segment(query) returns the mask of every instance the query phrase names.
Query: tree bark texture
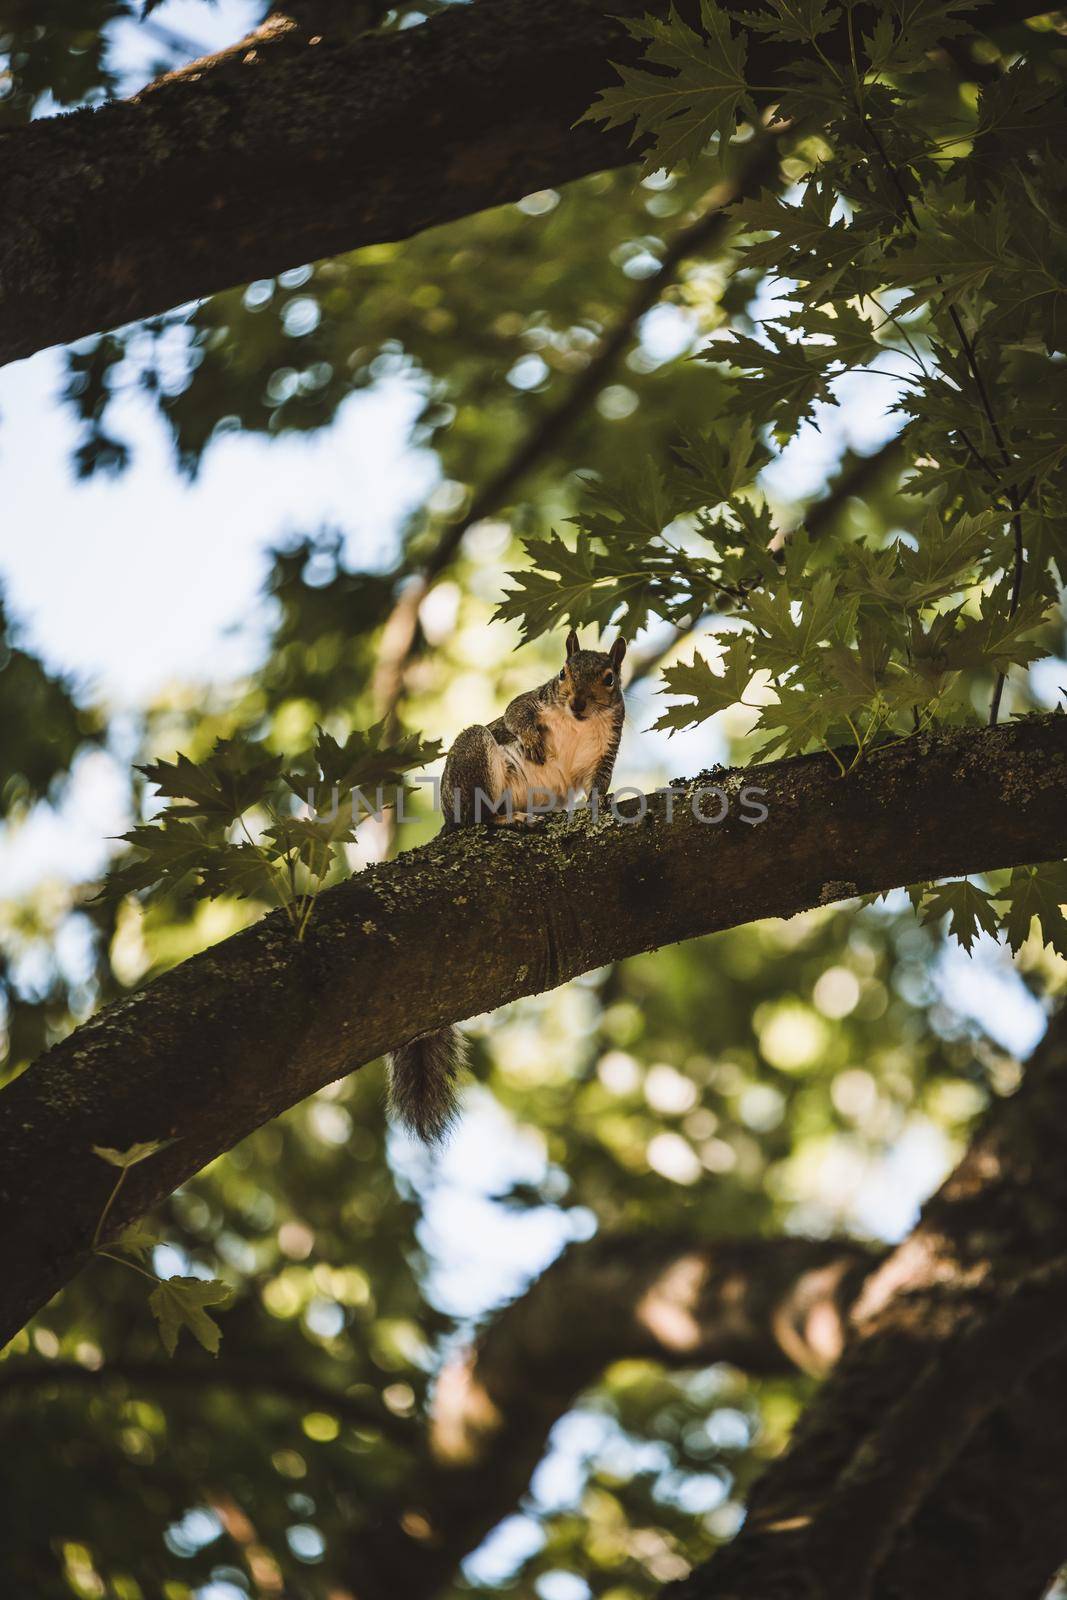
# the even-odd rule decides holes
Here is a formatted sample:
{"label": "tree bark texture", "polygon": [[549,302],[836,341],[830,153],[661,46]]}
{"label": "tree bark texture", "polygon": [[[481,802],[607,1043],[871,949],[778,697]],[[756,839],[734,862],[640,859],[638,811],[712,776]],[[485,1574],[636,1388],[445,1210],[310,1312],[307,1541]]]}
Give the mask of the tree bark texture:
{"label": "tree bark texture", "polygon": [[916,1229],[869,1278],[853,1307],[844,1356],[800,1424],[788,1451],[756,1485],[741,1534],[705,1566],[664,1592],[664,1600],[913,1600],[1039,1600],[1067,1554],[1067,1304],[1067,1178],[1062,1131],[1067,1122],[1067,1011],[1054,1018],[1016,1095],[994,1106],[959,1166],[925,1208]]}
{"label": "tree bark texture", "polygon": [[[301,34],[271,23],[239,45],[167,76],[130,100],[42,120],[0,135],[0,364],[221,290],[359,246],[409,237],[421,230],[633,159],[627,132],[575,123],[603,88],[616,80],[610,63],[633,61],[641,52],[619,19],[666,9],[665,0],[479,0],[442,12],[417,28],[356,39]],[[772,83],[796,51],[756,36],[750,48],[752,82]],[[975,15],[976,26],[1003,28],[1033,12],[1035,3],[1003,2]],[[843,26],[820,42],[832,56],[848,52]]]}
{"label": "tree bark texture", "polygon": [[[416,1035],[545,990],[611,961],[694,936],[903,884],[1062,857],[1067,851],[1067,718],[1052,716],[985,730],[916,737],[872,754],[844,780],[829,754],[704,775],[667,794],[619,801],[618,816],[551,818],[538,827],[463,830],[370,869],[321,895],[308,937],[299,943],[282,913],[274,913],[102,1012],[49,1051],[0,1094],[0,1342],[13,1334],[83,1263],[113,1175],[90,1147],[172,1139],[170,1146],[131,1170],[108,1227],[111,1234],[255,1128],[322,1086]],[[761,790],[767,820],[747,824],[742,790]]]}

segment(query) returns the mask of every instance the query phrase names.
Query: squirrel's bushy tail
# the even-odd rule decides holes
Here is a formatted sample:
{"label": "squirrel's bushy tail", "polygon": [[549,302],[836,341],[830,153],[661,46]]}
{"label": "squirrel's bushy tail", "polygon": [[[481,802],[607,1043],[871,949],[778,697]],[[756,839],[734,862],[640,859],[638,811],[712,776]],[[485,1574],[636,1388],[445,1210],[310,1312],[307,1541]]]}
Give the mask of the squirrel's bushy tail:
{"label": "squirrel's bushy tail", "polygon": [[443,1138],[457,1116],[457,1078],[465,1062],[465,1041],[454,1027],[446,1027],[413,1040],[393,1052],[389,1059],[389,1105],[391,1113],[427,1144],[439,1143]]}

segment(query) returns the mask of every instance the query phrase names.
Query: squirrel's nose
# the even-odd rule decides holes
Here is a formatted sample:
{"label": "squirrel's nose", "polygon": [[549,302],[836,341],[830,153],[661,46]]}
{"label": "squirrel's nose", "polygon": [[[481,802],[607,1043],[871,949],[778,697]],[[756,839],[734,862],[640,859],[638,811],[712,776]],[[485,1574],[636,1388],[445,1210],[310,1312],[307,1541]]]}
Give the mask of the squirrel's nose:
{"label": "squirrel's nose", "polygon": [[572,712],[576,717],[580,717],[584,714],[586,707],[586,703],[584,699],[576,696],[572,699],[571,706]]}

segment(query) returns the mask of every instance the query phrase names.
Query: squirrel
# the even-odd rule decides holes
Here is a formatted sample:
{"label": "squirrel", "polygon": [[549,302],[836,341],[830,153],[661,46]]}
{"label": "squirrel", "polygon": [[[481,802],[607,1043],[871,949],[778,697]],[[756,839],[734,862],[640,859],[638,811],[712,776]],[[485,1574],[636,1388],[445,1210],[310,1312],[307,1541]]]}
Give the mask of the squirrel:
{"label": "squirrel", "polygon": [[[448,752],[440,788],[445,833],[478,825],[532,822],[544,812],[572,807],[580,791],[596,806],[607,793],[626,715],[619,670],[627,647],[620,636],[607,653],[581,648],[574,630],[567,635],[565,664],[548,682],[511,700],[502,716],[486,726],[476,725],[461,731]],[[391,1053],[389,1065],[389,1100],[391,1112],[427,1144],[439,1143],[454,1121],[457,1109],[456,1082],[466,1056],[462,1036],[451,1025],[418,1037]]]}

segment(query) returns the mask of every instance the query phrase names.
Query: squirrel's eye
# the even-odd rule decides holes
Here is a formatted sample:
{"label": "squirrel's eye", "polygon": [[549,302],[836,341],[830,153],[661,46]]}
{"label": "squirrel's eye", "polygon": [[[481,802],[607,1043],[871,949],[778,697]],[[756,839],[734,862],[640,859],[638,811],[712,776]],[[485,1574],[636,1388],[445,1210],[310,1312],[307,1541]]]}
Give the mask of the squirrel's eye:
{"label": "squirrel's eye", "polygon": [[615,679],[614,671],[608,670],[604,675],[604,684],[609,687],[613,686]]}
{"label": "squirrel's eye", "polygon": [[566,675],[566,667],[560,669],[559,677],[560,681],[565,681]]}

